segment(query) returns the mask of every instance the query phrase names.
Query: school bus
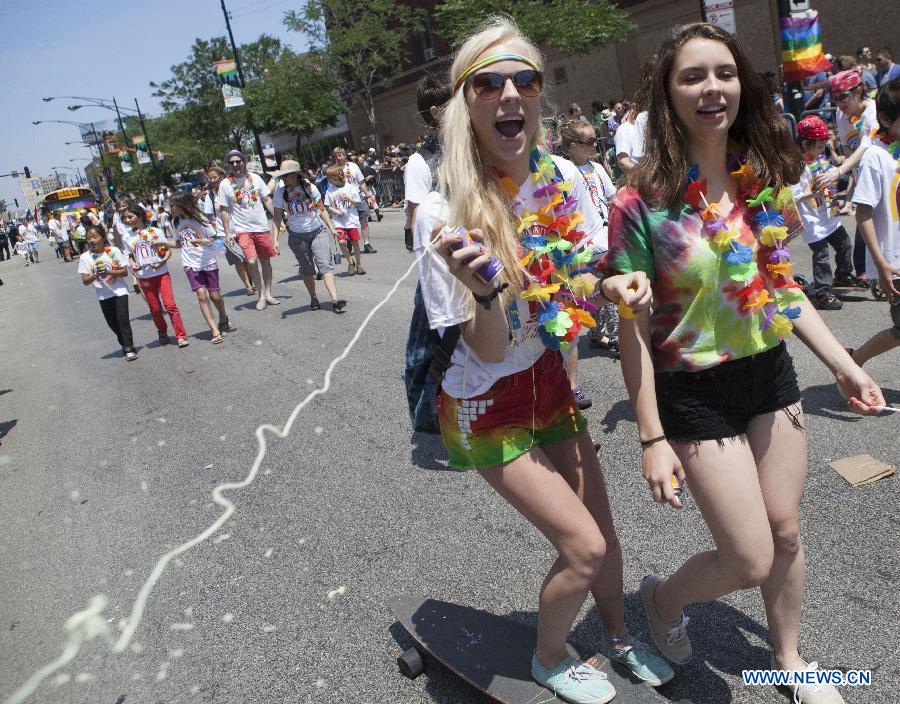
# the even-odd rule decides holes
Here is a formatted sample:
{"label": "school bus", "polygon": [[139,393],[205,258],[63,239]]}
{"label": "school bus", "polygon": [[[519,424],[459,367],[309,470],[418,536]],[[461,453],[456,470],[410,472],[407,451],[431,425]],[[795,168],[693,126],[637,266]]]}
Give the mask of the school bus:
{"label": "school bus", "polygon": [[60,221],[64,218],[69,219],[74,227],[82,215],[89,211],[98,213],[98,209],[95,196],[91,189],[84,187],[67,187],[46,193],[40,203],[40,210],[47,215],[54,214]]}

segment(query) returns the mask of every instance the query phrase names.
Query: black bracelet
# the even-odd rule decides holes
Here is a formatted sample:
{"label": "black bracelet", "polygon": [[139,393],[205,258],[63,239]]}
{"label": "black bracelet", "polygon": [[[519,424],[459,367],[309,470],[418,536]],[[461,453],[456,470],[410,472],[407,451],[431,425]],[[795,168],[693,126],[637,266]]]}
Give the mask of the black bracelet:
{"label": "black bracelet", "polygon": [[473,298],[487,310],[491,310],[492,301],[498,297],[502,291],[508,287],[508,284],[504,282],[494,288],[490,294],[484,295],[480,295],[473,292]]}
{"label": "black bracelet", "polygon": [[639,443],[642,449],[645,449],[650,446],[656,443],[663,441],[667,439],[665,435],[660,435],[660,436],[647,440],[639,440]]}

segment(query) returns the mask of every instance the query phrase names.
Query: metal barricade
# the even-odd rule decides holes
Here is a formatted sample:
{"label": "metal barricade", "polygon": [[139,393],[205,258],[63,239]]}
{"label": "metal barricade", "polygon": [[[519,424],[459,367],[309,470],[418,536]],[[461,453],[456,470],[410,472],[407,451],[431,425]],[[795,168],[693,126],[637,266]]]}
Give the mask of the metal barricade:
{"label": "metal barricade", "polygon": [[378,196],[379,207],[384,207],[396,204],[402,204],[405,197],[405,192],[403,172],[399,167],[379,169],[376,176],[375,185]]}
{"label": "metal barricade", "polygon": [[790,129],[792,134],[792,138],[796,141],[797,135],[797,120],[792,114],[787,112],[782,112],[781,116],[787,123]]}

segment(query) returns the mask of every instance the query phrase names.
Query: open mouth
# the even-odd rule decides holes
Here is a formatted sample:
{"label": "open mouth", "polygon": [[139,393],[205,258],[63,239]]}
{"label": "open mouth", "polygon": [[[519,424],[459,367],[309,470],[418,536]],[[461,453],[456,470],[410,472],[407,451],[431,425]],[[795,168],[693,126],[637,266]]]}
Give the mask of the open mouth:
{"label": "open mouth", "polygon": [[716,105],[714,106],[702,106],[697,110],[698,114],[705,116],[714,116],[725,113],[726,109],[725,105]]}
{"label": "open mouth", "polygon": [[519,136],[524,131],[524,120],[521,116],[515,115],[500,117],[495,123],[495,129],[506,139],[513,139]]}

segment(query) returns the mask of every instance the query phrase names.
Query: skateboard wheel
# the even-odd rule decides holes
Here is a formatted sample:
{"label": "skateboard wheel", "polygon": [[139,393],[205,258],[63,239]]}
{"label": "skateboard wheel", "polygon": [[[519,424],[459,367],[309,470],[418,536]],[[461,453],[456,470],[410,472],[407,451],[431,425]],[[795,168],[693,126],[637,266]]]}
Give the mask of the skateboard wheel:
{"label": "skateboard wheel", "polygon": [[414,679],[420,675],[425,671],[425,665],[421,654],[416,647],[411,647],[402,653],[397,659],[398,668],[403,675],[410,679]]}

